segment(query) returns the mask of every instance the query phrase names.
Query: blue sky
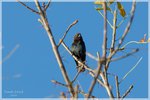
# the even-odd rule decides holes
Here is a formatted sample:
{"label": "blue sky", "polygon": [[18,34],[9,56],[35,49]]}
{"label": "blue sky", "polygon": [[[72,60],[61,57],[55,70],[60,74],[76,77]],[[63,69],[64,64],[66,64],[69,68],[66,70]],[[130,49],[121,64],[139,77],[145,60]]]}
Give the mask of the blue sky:
{"label": "blue sky", "polygon": [[[63,92],[67,93],[68,90],[64,87],[56,85],[50,82],[52,80],[56,80],[60,82],[65,83],[54,55],[47,34],[41,25],[38,21],[39,16],[31,12],[24,7],[18,3],[14,2],[3,2],[2,6],[2,43],[3,47],[2,58],[4,59],[7,54],[14,48],[18,46],[17,50],[12,54],[10,58],[3,62],[2,69],[2,94],[3,98],[34,98],[59,97],[59,93]],[[68,2],[52,2],[47,12],[48,19],[54,36],[57,44],[59,40],[63,35],[67,28],[74,20],[78,19],[79,21],[69,32],[64,40],[68,47],[70,48],[75,33],[80,32],[82,35],[85,42],[87,51],[96,56],[96,52],[99,51],[102,55],[101,51],[103,28],[103,19],[101,15],[95,10],[95,6],[92,1],[87,3],[83,2],[70,3]],[[128,46],[125,52],[128,52],[132,50],[131,48],[140,48],[140,51],[134,55],[122,60],[114,62],[110,65],[109,73],[115,74],[119,76],[119,80],[134,66],[140,57],[144,57],[143,58],[139,65],[135,69],[122,83],[120,87],[121,95],[126,91],[131,84],[135,85],[128,97],[131,98],[144,98],[148,97],[148,45],[142,45],[133,44]],[[148,2],[138,2],[136,9],[135,16],[130,32],[125,40],[124,44],[132,40],[139,41],[148,31]],[[70,78],[72,80],[76,73],[75,63],[73,59],[64,48],[60,46],[59,50],[66,68]],[[82,87],[85,92],[87,92],[93,78],[87,74],[89,72],[84,72],[77,78]],[[108,97],[104,88],[96,84],[93,94],[98,97]],[[127,18],[117,31],[117,37],[121,36],[127,23],[129,18]],[[87,65],[92,66],[93,70],[97,66],[97,62],[88,57],[87,58]],[[122,3],[128,15],[131,8],[132,3],[126,2],[128,3]],[[114,94],[115,92],[114,77],[109,75],[113,90]],[[108,24],[108,41],[110,44],[112,32]],[[31,7],[36,9],[35,4],[30,2],[26,3]],[[108,12],[108,18],[112,24],[112,15]],[[116,57],[126,53],[121,52],[116,55]],[[118,15],[119,18],[118,21],[122,21],[122,17]],[[78,84],[77,80],[75,84]]]}

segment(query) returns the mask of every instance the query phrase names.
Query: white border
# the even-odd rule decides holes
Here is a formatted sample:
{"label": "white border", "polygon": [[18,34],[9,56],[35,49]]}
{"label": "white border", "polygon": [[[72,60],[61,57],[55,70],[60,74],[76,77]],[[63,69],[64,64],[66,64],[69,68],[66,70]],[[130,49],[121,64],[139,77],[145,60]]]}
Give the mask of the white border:
{"label": "white border", "polygon": [[[97,0],[95,0],[50,0],[53,2],[93,2]],[[3,2],[16,2],[16,0],[0,0]],[[134,0],[118,0],[116,1],[125,2],[132,2]],[[148,2],[150,0],[136,0],[136,2]],[[35,0],[21,0],[19,1],[26,2],[33,2]],[[39,0],[37,1],[43,2],[44,1],[45,2],[49,0]]]}
{"label": "white border", "polygon": [[[2,47],[2,2],[17,2],[14,0],[0,0],[0,47]],[[150,81],[149,77],[150,75],[149,71],[150,73],[150,67],[149,69],[150,65],[150,61],[148,61],[148,98],[134,98],[136,99],[132,98],[125,98],[125,100],[149,100],[150,96],[150,91],[149,93],[150,88],[149,83],[150,85]],[[53,99],[51,100],[55,99],[54,100],[58,98],[3,98],[3,100],[48,100]],[[148,2],[148,37],[150,37],[150,22],[149,17],[150,19],[150,12],[149,14],[150,10],[150,1],[148,0],[136,0],[136,2]],[[93,2],[96,0],[52,0],[52,2]],[[0,100],[2,99],[2,64],[0,64]],[[150,42],[148,45],[148,60],[150,57],[150,52],[149,54],[150,50]],[[2,60],[2,48],[0,48],[0,63]],[[131,2],[134,0],[118,0],[116,1],[127,2]],[[20,1],[28,2],[32,2],[35,0],[22,0]],[[108,99],[104,98],[100,98],[100,99],[105,100],[109,100],[109,97]],[[78,100],[83,100],[83,98],[79,98]],[[47,0],[38,0],[41,1],[49,1]]]}
{"label": "white border", "polygon": [[[149,69],[150,65],[150,60],[149,62],[150,58],[150,42],[148,45],[148,98],[150,98],[150,85],[149,87],[150,81],[149,77],[150,75],[150,67]],[[148,36],[150,40],[150,1],[148,1]]]}
{"label": "white border", "polygon": [[0,0],[0,64],[1,62],[0,67],[0,100],[2,97],[2,2]]}

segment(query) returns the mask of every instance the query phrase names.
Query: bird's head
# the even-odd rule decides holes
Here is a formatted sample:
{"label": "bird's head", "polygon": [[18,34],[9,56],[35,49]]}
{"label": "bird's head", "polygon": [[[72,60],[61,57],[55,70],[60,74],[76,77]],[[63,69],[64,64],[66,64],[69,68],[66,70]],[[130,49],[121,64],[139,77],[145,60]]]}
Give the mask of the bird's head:
{"label": "bird's head", "polygon": [[82,41],[82,37],[81,33],[77,33],[74,37],[74,41]]}

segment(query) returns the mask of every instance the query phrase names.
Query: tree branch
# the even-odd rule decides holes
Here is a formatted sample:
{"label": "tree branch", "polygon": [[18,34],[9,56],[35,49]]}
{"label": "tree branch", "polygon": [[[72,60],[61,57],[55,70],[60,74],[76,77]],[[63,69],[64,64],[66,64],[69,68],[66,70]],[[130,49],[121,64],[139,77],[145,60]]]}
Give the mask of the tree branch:
{"label": "tree branch", "polygon": [[113,31],[112,38],[112,42],[111,46],[110,51],[111,52],[114,50],[116,37],[116,28],[117,16],[117,11],[115,9],[114,13],[113,26]]}
{"label": "tree branch", "polygon": [[[125,55],[115,58],[113,58],[109,61],[112,62],[116,61],[122,59],[123,59],[130,56],[139,51],[139,48],[138,48],[136,49],[135,49]],[[86,55],[90,57],[92,59],[96,61],[98,61],[98,58],[88,52],[86,52]]]}
{"label": "tree branch", "polygon": [[111,59],[111,62],[116,61],[122,59],[123,59],[130,56],[139,51],[138,47],[137,49],[135,49],[131,52],[127,53],[127,54],[120,57]]}
{"label": "tree branch", "polygon": [[10,58],[20,46],[20,44],[18,44],[5,56],[2,60],[1,62],[0,60],[0,64],[4,63],[4,62]]}
{"label": "tree branch", "polygon": [[102,49],[103,47],[103,56],[102,56],[106,62],[107,47],[107,17],[106,6],[106,2],[103,3],[104,13],[104,31],[103,44]]}
{"label": "tree branch", "polygon": [[119,85],[118,80],[118,76],[115,76],[116,86],[116,90],[117,98],[120,98]]}
{"label": "tree branch", "polygon": [[130,11],[131,15],[131,16],[126,28],[122,36],[122,37],[119,42],[118,47],[119,48],[122,44],[130,29],[131,25],[133,21],[135,9],[136,8],[136,4],[135,0],[134,0],[132,6],[131,13]]}
{"label": "tree branch", "polygon": [[78,20],[76,20],[70,25],[69,26],[63,36],[61,40],[60,38],[60,41],[58,45],[58,47],[59,47],[61,43],[62,43],[70,29],[72,27],[77,23],[78,23]]}
{"label": "tree branch", "polygon": [[47,4],[44,9],[45,12],[49,6],[51,2],[51,0],[49,0]]}
{"label": "tree branch", "polygon": [[60,98],[62,98],[62,100],[67,100],[67,98],[64,92],[61,92],[60,94]]}
{"label": "tree branch", "polygon": [[[83,95],[85,96],[83,97],[87,97],[88,94],[83,91],[79,90],[79,93]],[[90,98],[95,98],[95,96],[91,95]]]}
{"label": "tree branch", "polygon": [[75,94],[74,98],[77,100],[78,97],[79,85],[76,85],[75,90]]}
{"label": "tree branch", "polygon": [[39,12],[31,8],[24,3],[19,0],[15,0],[18,2],[31,11],[37,14],[39,14]]}
{"label": "tree branch", "polygon": [[122,37],[119,42],[118,46],[116,48],[112,53],[111,51],[108,57],[108,59],[106,63],[106,71],[108,69],[110,62],[112,58],[117,52],[118,50],[119,52],[119,49],[123,42],[127,34],[128,33],[132,23],[134,16],[134,15],[136,4],[135,0],[134,0],[132,5],[131,12],[131,16],[126,28],[122,36]]}
{"label": "tree branch", "polygon": [[[106,19],[107,23],[109,24],[112,29],[113,27],[109,21],[110,20]],[[98,13],[104,18],[104,16],[98,9]]]}
{"label": "tree branch", "polygon": [[102,65],[100,60],[100,56],[98,52],[97,51],[98,59],[99,59],[98,63],[98,67],[97,72],[90,87],[88,93],[87,98],[89,98],[92,93],[97,80],[101,70]]}
{"label": "tree branch", "polygon": [[41,19],[43,23],[43,27],[44,27],[50,40],[53,50],[54,53],[58,63],[63,76],[65,81],[68,86],[68,89],[72,97],[74,97],[74,89],[70,81],[67,73],[63,63],[59,52],[57,46],[53,37],[52,32],[50,28],[46,17],[44,13],[41,8],[40,4],[39,4],[38,0],[35,0],[35,2],[36,6],[39,11]]}
{"label": "tree branch", "polygon": [[[105,87],[104,83],[101,81],[103,80],[101,80],[98,78],[97,77],[97,81],[101,86]],[[91,72],[88,73],[93,77],[95,77],[95,75]]]}
{"label": "tree branch", "polygon": [[119,83],[119,84],[132,72],[137,66],[141,61],[142,60],[142,56],[135,65],[126,73]]}
{"label": "tree branch", "polygon": [[63,86],[67,87],[67,85],[54,80],[51,80],[52,83]]}
{"label": "tree branch", "polygon": [[123,98],[125,98],[130,92],[133,88],[133,86],[132,84],[122,97]]}
{"label": "tree branch", "polygon": [[98,61],[98,58],[91,54],[92,53],[86,52],[86,55],[92,59],[96,61]]}
{"label": "tree branch", "polygon": [[110,99],[114,100],[111,98],[114,98],[112,91],[108,82],[104,75],[103,71],[100,75],[104,83],[104,86],[108,94],[108,95],[110,98]]}

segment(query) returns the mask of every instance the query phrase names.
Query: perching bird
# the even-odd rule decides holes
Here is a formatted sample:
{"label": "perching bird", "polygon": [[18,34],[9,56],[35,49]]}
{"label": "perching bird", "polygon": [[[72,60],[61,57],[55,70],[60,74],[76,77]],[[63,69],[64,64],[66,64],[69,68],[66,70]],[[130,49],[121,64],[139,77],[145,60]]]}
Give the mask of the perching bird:
{"label": "perching bird", "polygon": [[[74,40],[72,44],[71,50],[74,56],[78,58],[77,59],[83,63],[85,63],[86,57],[86,49],[85,44],[82,37],[80,33],[78,33],[74,36]],[[81,65],[75,60],[77,67],[78,72],[82,66],[83,65]],[[85,70],[85,68],[84,68],[80,71],[84,72]]]}

